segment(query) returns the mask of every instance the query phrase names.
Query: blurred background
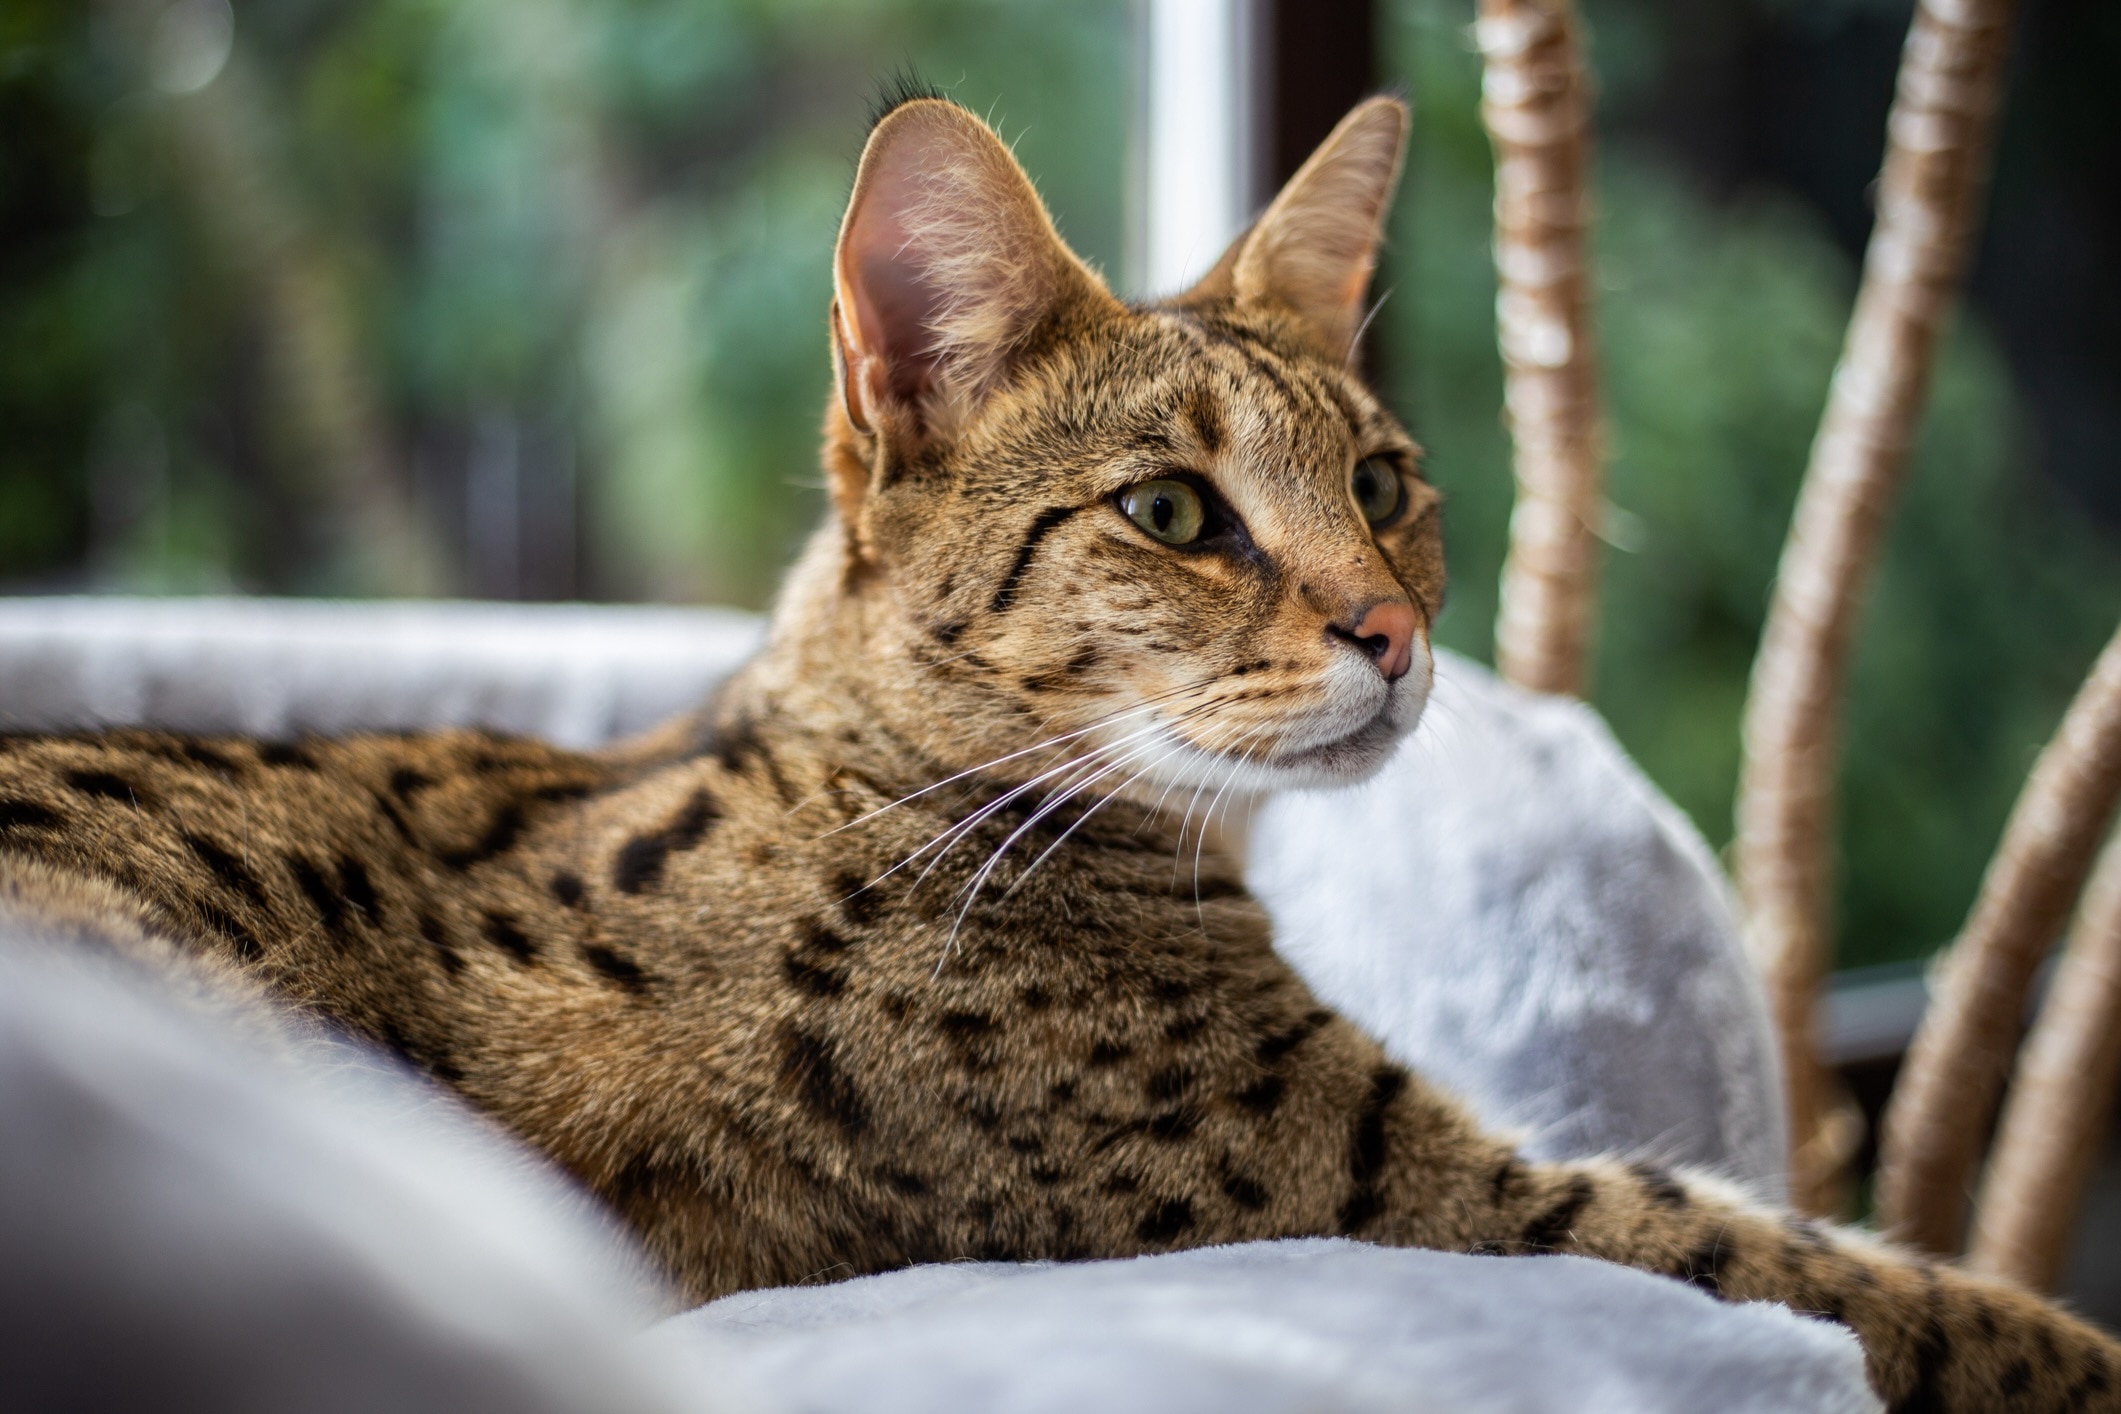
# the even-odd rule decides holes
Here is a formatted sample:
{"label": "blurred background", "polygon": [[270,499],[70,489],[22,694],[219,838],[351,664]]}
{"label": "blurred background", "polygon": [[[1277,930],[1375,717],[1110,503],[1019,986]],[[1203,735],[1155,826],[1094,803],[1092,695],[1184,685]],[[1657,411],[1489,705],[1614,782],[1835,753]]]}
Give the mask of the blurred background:
{"label": "blurred background", "polygon": [[[1186,3],[1075,0],[272,0],[7,0],[0,21],[0,591],[472,596],[761,604],[820,507],[814,444],[829,375],[823,331],[830,248],[872,94],[907,66],[994,121],[1040,184],[1067,237],[1127,292],[1169,290],[1353,100],[1383,84],[1413,97],[1417,124],[1373,334],[1376,370],[1447,492],[1454,583],[1441,640],[1486,658],[1510,492],[1488,243],[1492,161],[1478,117],[1470,0],[1257,0],[1237,29],[1187,31]],[[1908,0],[1586,0],[1599,100],[1599,316],[1610,417],[1612,512],[1594,697],[1626,746],[1718,846],[1729,838],[1739,710],[1773,568],[1853,292]],[[2121,9],[2092,0],[2027,0],[1973,295],[1952,336],[1856,662],[1844,800],[1841,962],[1848,967],[1924,958],[1957,927],[2016,788],[2121,608],[2121,172],[2103,85],[2121,62]],[[1169,142],[1224,104],[1229,162],[1174,161]]]}

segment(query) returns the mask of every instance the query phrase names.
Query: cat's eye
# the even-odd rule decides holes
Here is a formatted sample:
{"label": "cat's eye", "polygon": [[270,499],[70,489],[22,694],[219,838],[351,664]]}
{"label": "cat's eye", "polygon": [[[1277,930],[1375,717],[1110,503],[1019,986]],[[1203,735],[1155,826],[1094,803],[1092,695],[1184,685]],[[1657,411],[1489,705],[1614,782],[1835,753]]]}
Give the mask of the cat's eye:
{"label": "cat's eye", "polygon": [[1352,474],[1351,487],[1355,500],[1369,524],[1374,527],[1385,525],[1399,512],[1405,499],[1403,483],[1397,469],[1386,459],[1375,457],[1361,459]]}
{"label": "cat's eye", "polygon": [[1172,545],[1186,545],[1199,538],[1207,519],[1207,510],[1198,491],[1181,481],[1159,479],[1142,483],[1126,490],[1119,498],[1120,507],[1132,521],[1157,539]]}

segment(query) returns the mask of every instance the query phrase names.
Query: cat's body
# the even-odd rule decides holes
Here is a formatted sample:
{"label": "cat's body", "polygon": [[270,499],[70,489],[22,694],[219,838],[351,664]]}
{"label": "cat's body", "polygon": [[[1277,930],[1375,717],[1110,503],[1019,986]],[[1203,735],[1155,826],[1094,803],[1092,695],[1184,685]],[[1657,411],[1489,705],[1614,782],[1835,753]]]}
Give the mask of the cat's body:
{"label": "cat's body", "polygon": [[1281,961],[1231,859],[1186,822],[1223,790],[1358,776],[1381,760],[1420,710],[1441,573],[1432,493],[1413,476],[1411,444],[1344,365],[1404,122],[1395,104],[1361,108],[1199,289],[1169,306],[1122,307],[1064,249],[993,135],[949,105],[923,100],[894,111],[873,135],[842,237],[833,335],[842,373],[826,446],[836,510],[791,579],[769,645],[700,718],[599,757],[469,733],[277,745],[132,733],[0,741],[0,912],[113,918],[113,937],[162,937],[231,977],[388,1044],[563,1163],[614,1204],[692,1297],[938,1259],[1114,1256],[1244,1238],[1331,1233],[1497,1255],[1576,1250],[1847,1321],[1864,1341],[1875,1385],[1897,1408],[2121,1408],[2113,1343],[2035,1299],[1762,1210],[1696,1180],[1618,1163],[1530,1164],[1324,1008]]}

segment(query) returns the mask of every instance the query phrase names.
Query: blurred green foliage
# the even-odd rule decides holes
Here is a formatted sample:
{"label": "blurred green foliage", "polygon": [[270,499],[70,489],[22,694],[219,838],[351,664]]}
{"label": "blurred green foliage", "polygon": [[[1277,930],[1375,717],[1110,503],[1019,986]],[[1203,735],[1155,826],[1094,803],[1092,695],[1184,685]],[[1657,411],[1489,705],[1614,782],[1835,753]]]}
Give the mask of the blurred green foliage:
{"label": "blurred green foliage", "polygon": [[[352,515],[323,468],[345,446],[376,446],[412,513],[448,550],[443,587],[473,593],[761,602],[817,511],[816,426],[830,376],[823,334],[830,248],[869,96],[892,69],[908,64],[999,123],[1081,250],[1117,274],[1123,242],[1136,17],[1118,0],[286,0],[241,6],[226,70],[192,93],[160,0],[9,0],[0,18],[0,509],[0,587],[388,593],[351,538]],[[1612,506],[1595,696],[1618,736],[1716,843],[1728,838],[1738,714],[1775,560],[1854,288],[1855,269],[1813,211],[1770,190],[1709,197],[1657,151],[1618,136],[1600,146],[1600,335],[1609,404]],[[1910,486],[1860,639],[1844,780],[1844,962],[1926,954],[1957,925],[2014,791],[2121,605],[2121,559],[2045,481],[2008,369],[1971,319],[1947,348]],[[1443,641],[1486,657],[1510,493],[1488,255],[1491,177],[1465,0],[1388,0],[1387,63],[1417,100],[1416,138],[1386,271],[1381,331],[1388,381],[1447,493],[1454,585]],[[1589,6],[1605,111],[1670,78],[1663,11],[1642,0],[1602,0]],[[511,490],[510,547],[496,559],[481,497],[494,474]]]}

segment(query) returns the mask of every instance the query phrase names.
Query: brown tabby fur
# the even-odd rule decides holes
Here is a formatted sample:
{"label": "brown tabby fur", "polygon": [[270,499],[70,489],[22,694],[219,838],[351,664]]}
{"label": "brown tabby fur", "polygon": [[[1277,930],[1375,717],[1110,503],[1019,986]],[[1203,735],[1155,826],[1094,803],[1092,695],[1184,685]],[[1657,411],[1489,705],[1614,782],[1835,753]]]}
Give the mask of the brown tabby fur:
{"label": "brown tabby fur", "polygon": [[[108,919],[112,937],[159,938],[392,1048],[551,1155],[612,1203],[695,1300],[754,1286],[960,1258],[1098,1258],[1257,1238],[1326,1233],[1493,1255],[1584,1252],[1681,1279],[1729,1300],[1774,1299],[1853,1327],[1877,1389],[1896,1409],[2121,1409],[2113,1343],[2033,1296],[1756,1206],[1699,1179],[1619,1162],[1530,1163],[1317,1002],[1279,959],[1233,858],[1185,827],[1187,808],[1226,785],[1358,776],[1382,759],[1426,692],[1427,653],[1393,686],[1348,635],[1368,605],[1410,603],[1424,629],[1443,591],[1433,493],[1411,477],[1413,445],[1346,363],[1405,121],[1397,103],[1361,107],[1206,282],[1174,303],[1123,306],[1060,243],[1012,158],[975,118],[927,98],[895,108],[871,137],[842,241],[833,340],[843,375],[825,447],[836,510],[792,574],[767,648],[700,717],[621,750],[586,755],[472,731],[278,743],[129,731],[0,740],[0,914]],[[1176,466],[1198,472],[1233,506],[1245,538],[1202,550],[1158,545],[1115,509],[1117,491]],[[1373,454],[1408,471],[1410,506],[1374,536],[1348,494],[1349,467]],[[1148,704],[1199,749],[1131,737]]]}

